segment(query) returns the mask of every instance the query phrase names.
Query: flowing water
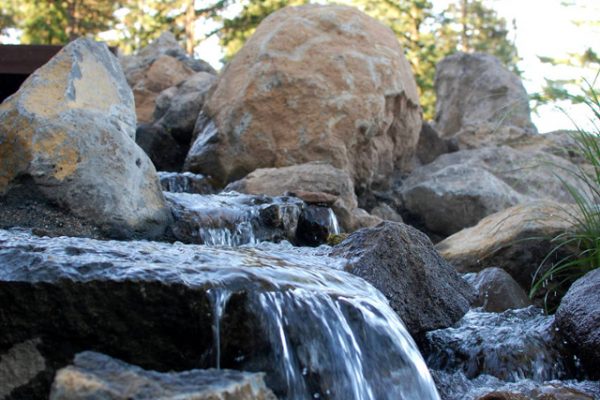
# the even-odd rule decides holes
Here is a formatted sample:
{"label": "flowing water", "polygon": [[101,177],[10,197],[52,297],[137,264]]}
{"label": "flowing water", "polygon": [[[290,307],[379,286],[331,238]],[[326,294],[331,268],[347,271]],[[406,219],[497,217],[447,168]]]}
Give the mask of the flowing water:
{"label": "flowing water", "polygon": [[[311,398],[392,400],[403,399],[439,399],[430,374],[412,339],[381,293],[361,279],[342,270],[342,260],[326,257],[324,248],[301,248],[286,244],[261,243],[257,245],[231,248],[138,241],[123,242],[61,237],[57,238],[40,238],[23,231],[0,231],[0,279],[6,281],[45,282],[49,284],[59,281],[86,282],[98,279],[123,282],[167,282],[171,285],[184,285],[206,293],[211,298],[215,357],[213,367],[229,367],[234,363],[242,369],[267,371],[267,381],[281,398],[294,400]],[[241,334],[230,329],[236,316],[233,298],[244,298],[244,308],[249,320],[243,337],[249,347],[262,343],[255,352],[240,353],[232,350],[231,334]]]}

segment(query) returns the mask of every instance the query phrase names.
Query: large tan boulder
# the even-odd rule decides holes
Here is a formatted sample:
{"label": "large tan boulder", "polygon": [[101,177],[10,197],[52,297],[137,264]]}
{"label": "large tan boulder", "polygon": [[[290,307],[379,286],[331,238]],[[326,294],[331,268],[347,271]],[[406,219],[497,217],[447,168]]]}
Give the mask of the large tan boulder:
{"label": "large tan boulder", "polygon": [[351,7],[336,5],[308,5],[299,7],[287,7],[267,17],[220,76],[215,89],[202,110],[208,118],[196,126],[196,139],[186,160],[186,170],[212,175],[223,184],[240,178],[258,168],[279,167],[314,161],[323,161],[349,172],[358,190],[374,186],[386,186],[393,170],[406,168],[415,150],[421,123],[421,114],[415,81],[397,38],[389,28]]}
{"label": "large tan boulder", "polygon": [[331,207],[339,220],[341,227],[347,231],[352,231],[364,227],[375,226],[383,219],[368,214],[365,210],[359,209],[352,181],[348,173],[325,163],[313,162],[293,166],[278,168],[269,168],[257,169],[242,179],[229,184],[225,190],[235,191],[250,194],[263,194],[271,196],[279,196],[292,193],[308,202],[325,203]]}
{"label": "large tan boulder", "polygon": [[573,227],[573,206],[540,200],[517,205],[482,219],[477,225],[454,234],[436,245],[436,250],[460,272],[479,272],[485,268],[495,266],[505,270],[525,289],[529,289],[537,269],[557,244],[549,240]]}
{"label": "large tan boulder", "polygon": [[19,91],[0,105],[0,199],[12,189],[24,182],[32,186],[30,193],[40,192],[45,197],[75,215],[129,236],[153,236],[162,234],[171,217],[165,203],[154,167],[144,152],[134,142],[136,119],[132,94],[116,59],[105,45],[86,39],[80,39],[71,43],[25,81]]}

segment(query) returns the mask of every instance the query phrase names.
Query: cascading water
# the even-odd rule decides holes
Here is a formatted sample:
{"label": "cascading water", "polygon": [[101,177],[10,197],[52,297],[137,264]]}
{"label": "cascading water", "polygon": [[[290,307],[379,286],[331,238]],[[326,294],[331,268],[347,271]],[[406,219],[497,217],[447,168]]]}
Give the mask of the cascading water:
{"label": "cascading water", "polygon": [[439,399],[429,372],[413,341],[400,320],[381,293],[361,279],[342,270],[342,261],[324,255],[324,249],[301,248],[286,244],[262,243],[255,247],[229,248],[136,241],[125,242],[70,238],[39,238],[24,232],[0,231],[0,280],[4,282],[38,282],[48,286],[69,280],[69,284],[58,293],[65,293],[81,284],[97,281],[106,282],[168,285],[198,292],[194,297],[197,303],[202,293],[212,305],[212,347],[203,351],[214,356],[207,366],[266,372],[268,383],[282,399],[298,400],[306,398],[395,400],[400,399]]}

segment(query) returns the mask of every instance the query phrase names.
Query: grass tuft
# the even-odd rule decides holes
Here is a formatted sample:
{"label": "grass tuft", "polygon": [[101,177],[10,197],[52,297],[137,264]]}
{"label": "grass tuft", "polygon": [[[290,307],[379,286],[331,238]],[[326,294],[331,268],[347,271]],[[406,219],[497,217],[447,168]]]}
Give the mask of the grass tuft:
{"label": "grass tuft", "polygon": [[[585,104],[591,111],[590,128],[586,129],[572,120],[576,128],[572,135],[577,145],[577,150],[589,165],[587,169],[580,167],[569,169],[554,165],[573,177],[583,184],[584,190],[576,188],[557,175],[574,201],[575,206],[566,210],[570,218],[573,228],[552,238],[553,249],[540,264],[534,276],[530,294],[531,299],[543,292],[547,312],[553,312],[549,305],[549,298],[565,293],[573,282],[593,269],[600,267],[600,99],[595,88],[600,72],[591,83],[586,81],[583,90],[585,96],[578,96],[577,100]],[[559,254],[568,254],[555,261],[547,268],[548,262]]]}

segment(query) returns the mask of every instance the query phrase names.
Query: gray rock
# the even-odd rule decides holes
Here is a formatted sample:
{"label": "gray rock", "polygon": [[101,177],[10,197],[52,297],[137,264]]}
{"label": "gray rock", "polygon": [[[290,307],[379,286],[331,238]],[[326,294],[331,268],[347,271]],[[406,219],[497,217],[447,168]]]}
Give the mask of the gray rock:
{"label": "gray rock", "polygon": [[417,146],[416,155],[420,164],[424,165],[433,162],[438,157],[443,154],[458,150],[452,141],[441,137],[438,131],[430,124],[424,121],[421,129]]}
{"label": "gray rock", "polygon": [[415,220],[419,221],[424,231],[445,237],[475,224],[487,216],[517,204],[537,199],[546,199],[564,203],[573,202],[573,198],[565,186],[565,182],[585,194],[588,189],[568,171],[577,167],[563,158],[539,151],[523,151],[504,146],[460,151],[443,155],[430,164],[415,169],[402,183],[400,192],[406,212]]}
{"label": "gray rock", "polygon": [[529,99],[520,79],[514,74],[507,70],[498,59],[493,56],[480,53],[469,54],[460,52],[444,58],[436,67],[435,89],[437,97],[436,108],[436,128],[445,136],[450,136],[469,126],[489,123],[496,127],[513,125],[531,131],[537,131],[530,119]]}
{"label": "gray rock", "polygon": [[430,240],[421,232],[405,224],[392,222],[384,222],[373,228],[365,228],[354,233],[341,243],[332,249],[331,255],[347,258],[348,262],[345,269],[369,282],[385,295],[393,309],[399,314],[413,337],[418,337],[428,331],[450,326],[461,318],[469,310],[469,305],[474,299],[474,290],[435,250]]}
{"label": "gray rock", "polygon": [[595,269],[582,277],[575,282],[563,298],[556,314],[556,323],[559,328],[560,335],[574,347],[577,355],[583,362],[592,378],[596,379],[600,378],[600,343],[600,269]]}
{"label": "gray rock", "polygon": [[55,378],[50,395],[50,400],[88,400],[108,398],[112,400],[147,400],[160,398],[166,400],[276,400],[275,395],[264,384],[264,374],[218,369],[199,370],[165,373],[145,370],[99,353],[87,351],[76,355],[73,364],[58,371]]}
{"label": "gray rock", "polygon": [[38,339],[32,339],[24,342],[13,345],[8,351],[0,355],[0,398],[4,399],[8,397],[12,391],[30,382],[40,373],[46,369],[46,360],[36,347],[42,342]]}
{"label": "gray rock", "polygon": [[484,269],[474,276],[471,282],[477,291],[479,296],[473,305],[479,307],[488,312],[502,312],[511,309],[516,309],[528,307],[532,304],[524,290],[505,270],[495,267],[490,267]]}
{"label": "gray rock", "polygon": [[371,215],[379,218],[382,220],[386,220],[396,222],[403,222],[402,217],[389,205],[385,203],[380,203],[372,209],[370,213]]}
{"label": "gray rock", "polygon": [[148,157],[134,142],[136,121],[132,92],[128,85],[116,59],[105,45],[86,39],[79,39],[66,46],[46,64],[29,77],[18,92],[0,105],[0,154],[3,162],[0,167],[0,195],[6,193],[13,183],[25,176],[48,198],[77,216],[93,222],[115,235],[128,237],[132,236],[153,237],[161,235],[171,218],[162,195],[154,167]]}
{"label": "gray rock", "polygon": [[153,115],[155,123],[163,127],[178,142],[186,145],[188,150],[196,121],[208,94],[209,90],[216,81],[216,76],[206,72],[199,72],[184,80],[177,85],[164,90],[156,99],[156,107]]}

